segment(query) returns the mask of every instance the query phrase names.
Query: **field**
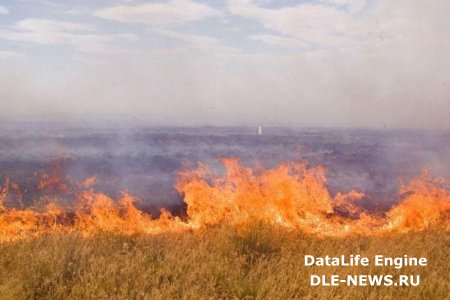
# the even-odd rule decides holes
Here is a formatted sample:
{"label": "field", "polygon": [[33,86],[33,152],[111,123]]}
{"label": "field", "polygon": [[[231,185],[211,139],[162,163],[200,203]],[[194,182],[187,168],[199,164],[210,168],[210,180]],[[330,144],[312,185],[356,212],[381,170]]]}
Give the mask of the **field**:
{"label": "field", "polygon": [[[246,229],[223,226],[218,226],[190,233],[124,237],[109,234],[86,238],[73,234],[51,234],[37,238],[0,245],[0,299],[7,299],[244,299],[444,299],[448,299],[450,288],[450,275],[448,262],[450,258],[450,233],[442,231],[429,231],[379,238],[320,239],[293,231],[287,232],[258,222]],[[429,262],[428,267],[405,267],[398,270],[391,267],[304,267],[303,262],[305,254],[320,256],[328,255],[359,254],[370,257],[376,254],[388,256],[426,256]],[[419,287],[310,287],[309,274],[421,274],[421,282]]]}
{"label": "field", "polygon": [[[450,133],[446,131],[416,131],[266,128],[260,137],[252,128],[138,128],[89,127],[73,124],[33,124],[23,125],[0,126],[0,299],[395,299],[447,299],[450,292],[450,181]],[[304,267],[304,254],[319,256],[361,255],[371,258],[375,255],[427,257],[429,264],[425,267]],[[420,286],[340,287],[309,286],[311,274],[322,275],[372,274],[421,275]]]}

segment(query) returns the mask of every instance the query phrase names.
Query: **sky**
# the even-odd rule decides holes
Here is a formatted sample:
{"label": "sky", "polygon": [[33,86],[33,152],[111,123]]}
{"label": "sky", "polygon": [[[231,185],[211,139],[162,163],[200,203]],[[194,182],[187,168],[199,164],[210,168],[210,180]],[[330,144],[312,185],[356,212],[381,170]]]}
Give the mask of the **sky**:
{"label": "sky", "polygon": [[305,1],[283,0],[179,0],[159,1],[51,0],[0,0],[0,120],[100,120],[134,122],[167,126],[218,125],[255,125],[420,128],[450,129],[450,0],[327,0]]}

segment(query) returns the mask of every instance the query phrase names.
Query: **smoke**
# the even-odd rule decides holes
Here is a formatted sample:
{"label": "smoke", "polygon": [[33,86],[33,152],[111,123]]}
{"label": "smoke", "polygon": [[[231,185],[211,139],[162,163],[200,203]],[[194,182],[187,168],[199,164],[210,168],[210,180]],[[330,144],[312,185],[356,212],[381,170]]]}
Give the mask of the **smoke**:
{"label": "smoke", "polygon": [[75,123],[48,123],[31,122],[27,123],[4,123],[0,131],[0,176],[9,178],[20,186],[29,186],[24,196],[30,202],[35,196],[33,187],[38,179],[34,174],[51,174],[54,169],[54,161],[59,162],[59,171],[62,177],[79,182],[94,175],[97,179],[94,188],[115,198],[125,191],[143,200],[143,205],[164,205],[181,203],[182,199],[173,187],[179,169],[187,163],[194,164],[199,161],[223,171],[220,161],[221,157],[237,157],[244,163],[252,166],[256,163],[267,168],[272,168],[286,161],[298,161],[307,162],[309,166],[323,165],[327,171],[327,187],[333,195],[355,189],[366,194],[360,203],[365,206],[387,208],[399,200],[398,189],[400,183],[409,181],[424,169],[431,171],[434,175],[449,178],[450,156],[444,151],[450,146],[448,133],[444,131],[405,130],[304,129],[264,127],[264,135],[258,136],[255,127],[222,128],[218,127],[168,128],[108,125],[91,125]]}

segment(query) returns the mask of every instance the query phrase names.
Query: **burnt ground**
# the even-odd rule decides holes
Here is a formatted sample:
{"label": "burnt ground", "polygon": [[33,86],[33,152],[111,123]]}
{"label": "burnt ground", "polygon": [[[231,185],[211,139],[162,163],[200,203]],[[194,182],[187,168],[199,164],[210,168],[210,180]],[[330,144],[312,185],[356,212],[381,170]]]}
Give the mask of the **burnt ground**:
{"label": "burnt ground", "polygon": [[9,177],[10,181],[18,185],[23,195],[23,205],[28,205],[45,193],[37,189],[38,182],[44,173],[60,177],[67,190],[55,188],[52,192],[68,199],[85,177],[96,176],[97,180],[92,188],[114,197],[125,191],[141,199],[137,206],[148,211],[157,212],[162,206],[179,213],[183,211],[182,198],[173,187],[178,172],[183,166],[203,162],[221,170],[220,157],[237,157],[245,164],[251,166],[257,161],[268,167],[273,167],[285,161],[294,160],[307,162],[309,166],[324,165],[327,170],[327,184],[331,193],[344,192],[355,189],[367,195],[362,204],[371,209],[386,209],[398,200],[398,189],[400,180],[406,181],[420,174],[421,170],[427,169],[437,176],[450,177],[450,132],[423,130],[388,130],[309,128],[285,128],[277,127],[265,128],[262,137],[256,134],[256,128],[240,127],[223,128],[217,127],[200,127],[182,128],[87,126],[80,124],[42,123],[7,123],[0,127],[0,180]]}

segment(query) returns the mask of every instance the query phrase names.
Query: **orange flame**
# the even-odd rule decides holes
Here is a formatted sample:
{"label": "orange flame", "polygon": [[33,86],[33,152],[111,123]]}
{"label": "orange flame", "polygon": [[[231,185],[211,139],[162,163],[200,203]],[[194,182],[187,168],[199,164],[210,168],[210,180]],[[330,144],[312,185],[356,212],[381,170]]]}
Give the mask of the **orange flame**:
{"label": "orange flame", "polygon": [[200,165],[197,169],[180,172],[176,188],[184,197],[187,207],[187,220],[182,220],[164,210],[157,220],[134,206],[135,199],[132,195],[124,194],[117,202],[103,194],[87,191],[80,192],[72,204],[66,207],[60,207],[55,204],[49,204],[41,211],[31,207],[23,209],[5,208],[2,204],[7,197],[9,181],[0,190],[0,243],[56,232],[77,232],[85,236],[91,236],[103,232],[126,235],[141,234],[157,234],[167,232],[177,232],[205,228],[211,225],[224,224],[242,226],[253,221],[261,221],[292,230],[298,230],[321,237],[345,237],[357,235],[376,236],[435,228],[450,230],[450,198],[445,180],[432,178],[427,172],[401,188],[400,193],[404,199],[382,215],[369,212],[356,204],[365,196],[361,193],[354,191],[344,194],[339,193],[333,197],[326,188],[325,170],[321,167],[309,168],[300,163],[286,163],[272,169],[266,169],[259,167],[257,171],[244,167],[236,159],[223,159],[226,173],[223,177],[213,172],[206,165]]}
{"label": "orange flame", "polygon": [[92,187],[97,181],[97,178],[94,176],[93,176],[86,178],[82,183],[82,185],[86,188]]}
{"label": "orange flame", "polygon": [[50,173],[46,173],[42,174],[40,179],[37,185],[37,189],[45,191],[49,193],[59,192],[62,193],[69,193],[69,188],[64,177],[60,160],[56,160],[51,162],[52,168]]}

